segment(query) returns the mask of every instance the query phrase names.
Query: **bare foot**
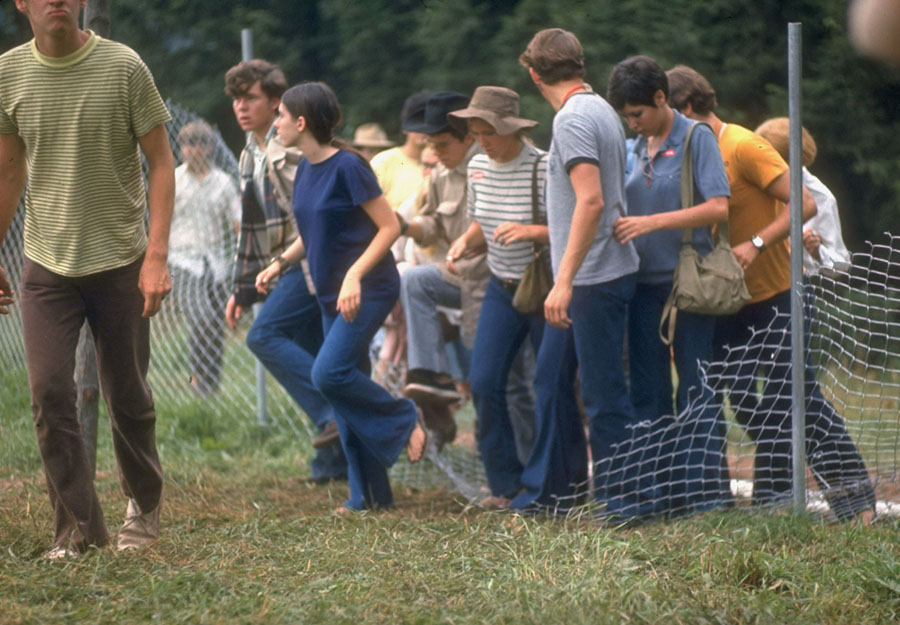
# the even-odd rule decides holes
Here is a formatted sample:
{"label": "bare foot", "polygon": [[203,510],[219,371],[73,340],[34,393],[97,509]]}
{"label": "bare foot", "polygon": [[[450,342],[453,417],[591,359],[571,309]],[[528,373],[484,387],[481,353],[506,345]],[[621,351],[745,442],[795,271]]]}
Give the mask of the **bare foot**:
{"label": "bare foot", "polygon": [[417,408],[418,414],[418,418],[415,429],[411,433],[406,446],[406,450],[410,463],[415,463],[420,461],[424,456],[427,444],[427,436],[423,424],[423,419],[421,413]]}
{"label": "bare foot", "polygon": [[486,509],[493,510],[507,510],[510,506],[510,499],[498,496],[488,496],[481,500],[480,506]]}
{"label": "bare foot", "polygon": [[862,511],[854,518],[852,522],[857,525],[868,526],[872,524],[875,519],[875,510],[870,508]]}

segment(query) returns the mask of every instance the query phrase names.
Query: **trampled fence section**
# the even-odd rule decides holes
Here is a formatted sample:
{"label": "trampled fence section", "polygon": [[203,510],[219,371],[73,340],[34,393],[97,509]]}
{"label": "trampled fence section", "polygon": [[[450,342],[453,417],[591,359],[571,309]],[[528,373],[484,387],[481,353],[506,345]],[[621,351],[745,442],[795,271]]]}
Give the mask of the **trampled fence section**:
{"label": "trampled fence section", "polygon": [[[789,320],[778,315],[767,328],[755,328],[752,345],[732,345],[725,361],[705,364],[705,388],[682,414],[636,424],[609,461],[589,467],[586,479],[552,504],[562,511],[593,500],[594,495],[627,503],[634,514],[674,516],[723,505],[765,505],[790,499],[790,390]],[[811,508],[844,517],[871,499],[870,482],[883,512],[893,510],[891,502],[900,501],[898,482],[900,435],[900,237],[888,235],[854,256],[850,270],[812,277],[803,285],[808,319],[807,447]],[[151,382],[160,412],[188,410],[202,416],[236,412],[255,422],[260,415],[256,362],[245,345],[246,321],[236,333],[213,324],[199,330],[205,340],[197,341],[197,319],[223,318],[228,279],[191,283],[168,298],[152,324]],[[488,494],[473,432],[473,412],[470,404],[460,411],[460,430],[456,442],[430,454],[431,461],[412,466],[401,460],[393,471],[394,478],[410,486],[443,486],[475,501]],[[289,429],[302,438],[312,435],[312,425],[272,377],[265,376],[264,411],[269,427]],[[20,310],[14,305],[11,315],[0,317],[0,368],[24,368]],[[0,251],[0,262],[18,288],[23,258],[22,213],[20,209]],[[217,134],[209,158],[236,185],[237,162]],[[177,162],[181,162],[178,133],[195,116],[170,103],[173,120],[169,128]],[[226,219],[217,224],[226,259],[232,258],[236,235]],[[209,384],[192,383],[208,375]]]}

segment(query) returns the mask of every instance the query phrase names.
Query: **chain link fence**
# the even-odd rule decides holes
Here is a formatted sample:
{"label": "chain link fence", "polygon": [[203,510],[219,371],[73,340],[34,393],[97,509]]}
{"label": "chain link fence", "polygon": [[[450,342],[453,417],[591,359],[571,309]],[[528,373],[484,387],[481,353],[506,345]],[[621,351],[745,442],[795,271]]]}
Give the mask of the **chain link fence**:
{"label": "chain link fence", "polygon": [[[237,413],[249,420],[260,420],[260,393],[264,398],[265,420],[270,427],[289,430],[304,438],[314,435],[312,424],[273,378],[263,375],[259,385],[256,361],[244,343],[248,324],[245,320],[235,332],[224,327],[224,307],[230,288],[231,265],[236,241],[237,162],[217,131],[209,129],[209,138],[187,146],[191,129],[206,129],[193,114],[170,102],[169,135],[179,168],[199,150],[204,157],[209,184],[188,186],[198,197],[180,197],[174,226],[187,224],[187,233],[173,230],[173,237],[194,237],[194,254],[173,267],[174,292],[152,323],[152,356],[150,379],[160,412],[202,409],[211,414]],[[900,442],[900,237],[886,235],[885,240],[854,256],[850,271],[813,278],[804,286],[810,325],[809,360],[824,401],[833,407],[860,454],[877,492],[880,512],[894,512],[894,500],[900,500],[897,477]],[[431,461],[412,465],[401,459],[391,472],[394,480],[412,487],[444,487],[474,501],[489,494],[473,433],[475,417],[470,403],[457,412],[459,431],[455,443],[428,452]],[[696,436],[680,414],[634,427],[631,438],[618,448],[613,463],[641,474],[687,480],[693,467],[710,459],[678,452],[682,440]],[[769,327],[754,330],[763,348],[752,352],[735,345],[725,363],[711,363],[706,370],[706,382],[712,390],[740,385],[760,401],[790,402],[790,386],[767,393],[765,386],[778,350],[784,349],[785,320],[776,318]],[[751,503],[760,452],[786,456],[775,460],[790,462],[790,448],[780,444],[766,446],[766,435],[751,438],[736,422],[737,408],[719,392],[710,402],[717,421],[728,425],[721,431],[727,465],[722,467],[730,494],[728,504]],[[840,455],[822,472],[822,450],[808,447],[810,508],[827,513],[836,495],[853,488],[853,484],[829,482],[829,477],[842,469]],[[13,305],[11,314],[0,318],[0,365],[5,369],[24,368],[20,309]],[[0,261],[16,289],[20,283],[23,258],[23,217],[21,207],[0,250]],[[589,480],[575,490],[573,498],[585,501],[607,474],[608,467],[595,466]],[[387,372],[385,386],[399,395],[403,374]],[[829,423],[816,423],[810,427],[830,427]],[[784,441],[781,431],[772,440]],[[658,493],[646,497],[652,503]]]}

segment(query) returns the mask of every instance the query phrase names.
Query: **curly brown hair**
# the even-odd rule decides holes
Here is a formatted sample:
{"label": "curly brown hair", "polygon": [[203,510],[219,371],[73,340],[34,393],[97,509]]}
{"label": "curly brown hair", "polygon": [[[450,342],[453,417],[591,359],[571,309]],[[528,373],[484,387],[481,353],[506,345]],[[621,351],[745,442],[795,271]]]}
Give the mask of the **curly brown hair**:
{"label": "curly brown hair", "polygon": [[227,70],[225,77],[225,93],[232,98],[237,98],[246,94],[256,82],[260,82],[261,90],[270,98],[280,98],[287,88],[287,82],[284,74],[277,65],[261,59],[254,59],[240,63]]}

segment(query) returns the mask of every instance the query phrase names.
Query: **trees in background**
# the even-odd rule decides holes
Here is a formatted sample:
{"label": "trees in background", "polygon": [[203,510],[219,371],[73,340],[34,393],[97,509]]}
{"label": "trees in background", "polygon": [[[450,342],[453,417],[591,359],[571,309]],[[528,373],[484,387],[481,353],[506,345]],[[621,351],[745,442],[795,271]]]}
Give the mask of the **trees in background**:
{"label": "trees in background", "polygon": [[[813,168],[837,194],[851,247],[888,229],[897,230],[900,202],[900,73],[860,59],[846,37],[846,3],[842,0],[706,0],[702,4],[685,0],[329,0],[302,2],[289,0],[110,0],[114,37],[139,51],[153,72],[162,93],[217,124],[235,151],[244,143],[222,90],[224,70],[240,59],[240,29],[252,28],[256,54],[281,64],[291,81],[324,79],[334,87],[344,107],[346,136],[361,122],[377,121],[399,140],[399,108],[406,95],[419,89],[472,91],[478,84],[498,84],[516,89],[522,97],[522,113],[541,122],[533,137],[545,148],[549,141],[552,111],[540,98],[517,59],[536,29],[557,26],[574,31],[584,44],[590,84],[603,94],[610,67],[629,54],[650,54],[666,68],[678,63],[691,65],[706,75],[717,89],[722,117],[752,127],[767,117],[787,114],[787,22],[802,21],[804,42],[804,123],[819,143],[819,156]],[[11,2],[0,5],[0,49],[28,39],[27,23],[17,17]]]}

